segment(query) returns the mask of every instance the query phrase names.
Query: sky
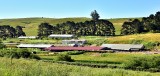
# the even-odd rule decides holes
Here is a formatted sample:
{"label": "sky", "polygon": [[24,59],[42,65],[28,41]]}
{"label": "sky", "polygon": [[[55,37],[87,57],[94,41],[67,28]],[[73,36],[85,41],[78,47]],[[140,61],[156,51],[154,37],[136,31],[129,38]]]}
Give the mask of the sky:
{"label": "sky", "polygon": [[160,0],[0,0],[0,19],[11,18],[19,18],[38,17],[42,17],[57,18],[76,17],[91,17],[90,14],[93,10],[97,10],[97,11],[99,14],[101,19],[120,18],[140,17],[146,17],[150,15],[150,14],[154,14],[159,11],[160,11]]}

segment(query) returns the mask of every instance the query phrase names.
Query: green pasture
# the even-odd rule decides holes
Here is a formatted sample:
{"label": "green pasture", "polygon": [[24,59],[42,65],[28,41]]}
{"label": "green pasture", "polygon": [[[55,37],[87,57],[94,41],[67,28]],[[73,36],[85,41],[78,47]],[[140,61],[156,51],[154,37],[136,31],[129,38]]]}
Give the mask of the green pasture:
{"label": "green pasture", "polygon": [[154,73],[139,71],[135,71],[119,69],[100,68],[95,68],[87,67],[77,66],[61,64],[53,63],[46,62],[33,60],[19,59],[13,59],[11,64],[11,60],[7,58],[0,58],[0,75],[3,76],[159,76],[160,74],[160,73]]}
{"label": "green pasture", "polygon": [[[160,56],[160,55],[156,54],[148,54],[144,52],[145,53],[129,53],[131,52],[123,53],[97,53],[91,52],[89,53],[90,52],[82,54],[76,55],[70,55],[73,60],[74,58],[75,62],[86,63],[98,63],[107,64],[111,64],[120,66],[124,64],[122,63],[124,63],[135,57],[147,57],[156,56]],[[57,53],[51,55],[47,54],[43,54],[45,55],[41,54],[39,56],[44,60],[51,60],[55,61],[57,56],[58,56],[57,54]],[[67,52],[61,52],[59,53],[58,54],[65,53]]]}

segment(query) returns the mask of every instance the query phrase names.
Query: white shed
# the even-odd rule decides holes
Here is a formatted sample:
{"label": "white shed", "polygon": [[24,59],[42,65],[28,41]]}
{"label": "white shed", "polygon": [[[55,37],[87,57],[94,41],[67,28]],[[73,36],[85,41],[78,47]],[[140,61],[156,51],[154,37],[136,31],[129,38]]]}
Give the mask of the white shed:
{"label": "white shed", "polygon": [[84,40],[77,40],[73,39],[71,40],[62,40],[62,44],[65,45],[71,46],[75,45],[82,46],[83,45],[88,41]]}
{"label": "white shed", "polygon": [[21,39],[35,39],[39,37],[37,36],[21,36],[17,38]]}
{"label": "white shed", "polygon": [[105,47],[109,48],[113,50],[140,50],[144,49],[144,45],[142,44],[102,44],[101,47]]}
{"label": "white shed", "polygon": [[47,37],[52,38],[73,38],[75,36],[71,34],[52,34]]}
{"label": "white shed", "polygon": [[21,44],[16,47],[21,48],[45,48],[52,47],[54,45],[50,44]]}

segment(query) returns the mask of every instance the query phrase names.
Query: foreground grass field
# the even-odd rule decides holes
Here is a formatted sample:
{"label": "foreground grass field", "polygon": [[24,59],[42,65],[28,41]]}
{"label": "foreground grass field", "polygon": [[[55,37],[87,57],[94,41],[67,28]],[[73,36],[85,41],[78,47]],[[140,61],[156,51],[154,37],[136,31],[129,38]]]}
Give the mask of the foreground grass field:
{"label": "foreground grass field", "polygon": [[20,60],[14,59],[12,64],[10,63],[10,59],[6,58],[0,58],[0,76],[159,76],[160,74],[160,73],[154,73],[146,72],[134,71],[118,69],[109,69],[105,68],[101,69],[102,68],[96,68],[84,67],[76,66],[61,64],[51,63],[39,61],[33,60],[18,59]]}
{"label": "foreground grass field", "polygon": [[[118,66],[123,66],[124,63],[129,61],[135,57],[147,57],[160,56],[159,54],[147,54],[147,51],[146,53],[144,52],[134,53],[136,52],[130,53],[131,52],[123,53],[98,53],[90,52],[92,53],[87,53],[76,55],[70,55],[73,60],[74,58],[75,62],[86,63],[88,63],[95,64],[93,63],[98,64],[106,64]],[[47,53],[45,54],[39,54],[39,55],[42,59],[43,60],[51,60],[55,61],[57,56],[57,53],[52,55],[48,55]],[[59,54],[63,53],[62,54],[68,53],[66,52],[62,52],[60,53]],[[69,52],[72,53],[76,53],[74,52]]]}

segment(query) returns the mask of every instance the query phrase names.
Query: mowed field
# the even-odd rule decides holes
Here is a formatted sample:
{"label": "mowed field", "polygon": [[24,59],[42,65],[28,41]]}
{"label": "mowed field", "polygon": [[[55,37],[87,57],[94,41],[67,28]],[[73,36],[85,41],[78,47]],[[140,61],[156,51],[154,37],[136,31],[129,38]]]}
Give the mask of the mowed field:
{"label": "mowed field", "polygon": [[[24,28],[23,29],[27,36],[33,36],[37,35],[37,33],[38,25],[39,25],[44,22],[51,23],[49,24],[54,25],[62,23],[67,21],[82,22],[89,20],[92,20],[89,18],[82,17],[78,18],[58,18],[60,19],[56,18],[27,18],[11,19],[0,19],[0,25],[9,25],[14,27],[18,25],[26,27]],[[129,20],[127,19],[132,19],[132,20],[135,18],[119,18],[115,19],[107,19],[112,22],[115,27],[116,31],[116,35],[119,35],[120,34],[120,30],[123,23],[123,22]],[[141,21],[141,18],[137,18],[140,19]]]}

